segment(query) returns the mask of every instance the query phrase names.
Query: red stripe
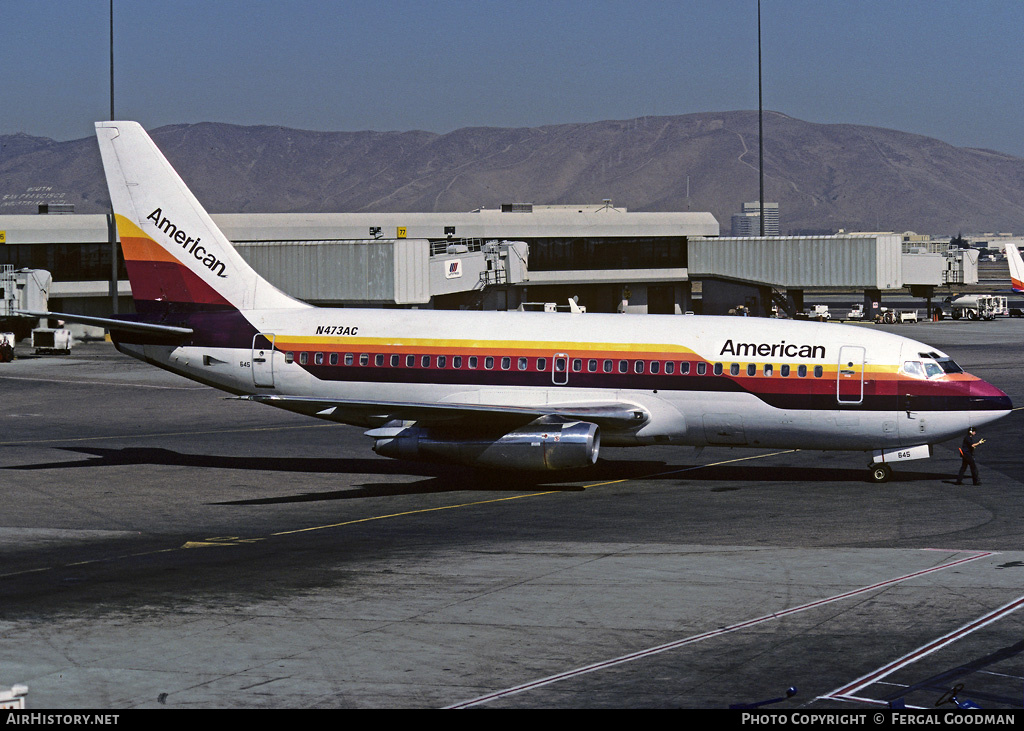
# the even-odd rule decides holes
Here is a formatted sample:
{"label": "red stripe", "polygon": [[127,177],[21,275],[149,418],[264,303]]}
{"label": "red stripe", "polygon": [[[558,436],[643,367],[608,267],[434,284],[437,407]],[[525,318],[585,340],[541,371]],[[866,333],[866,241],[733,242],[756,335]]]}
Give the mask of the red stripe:
{"label": "red stripe", "polygon": [[178,262],[126,260],[126,265],[133,294],[135,301],[149,301],[194,303],[208,305],[231,305],[228,301],[196,274]]}

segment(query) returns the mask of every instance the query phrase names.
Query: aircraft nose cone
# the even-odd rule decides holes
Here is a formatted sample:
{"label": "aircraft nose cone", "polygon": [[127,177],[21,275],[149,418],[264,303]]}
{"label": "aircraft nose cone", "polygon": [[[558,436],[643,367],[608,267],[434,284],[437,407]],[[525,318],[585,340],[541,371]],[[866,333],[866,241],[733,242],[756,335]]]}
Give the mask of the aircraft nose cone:
{"label": "aircraft nose cone", "polygon": [[1012,406],[1010,398],[1000,389],[980,379],[971,383],[970,392],[970,423],[975,426],[980,426],[997,420],[1010,413]]}
{"label": "aircraft nose cone", "polygon": [[1012,403],[1008,395],[998,388],[982,380],[971,383],[970,395],[972,404],[972,410],[979,411],[1008,411],[1012,409]]}

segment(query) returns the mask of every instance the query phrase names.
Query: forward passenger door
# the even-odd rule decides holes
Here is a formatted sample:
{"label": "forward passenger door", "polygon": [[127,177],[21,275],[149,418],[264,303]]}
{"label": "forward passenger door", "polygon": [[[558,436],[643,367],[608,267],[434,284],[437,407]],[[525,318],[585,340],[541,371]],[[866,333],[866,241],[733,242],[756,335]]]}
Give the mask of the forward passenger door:
{"label": "forward passenger door", "polygon": [[841,346],[839,355],[837,373],[836,393],[838,404],[843,405],[853,405],[862,404],[864,399],[864,378],[865,348],[861,346]]}

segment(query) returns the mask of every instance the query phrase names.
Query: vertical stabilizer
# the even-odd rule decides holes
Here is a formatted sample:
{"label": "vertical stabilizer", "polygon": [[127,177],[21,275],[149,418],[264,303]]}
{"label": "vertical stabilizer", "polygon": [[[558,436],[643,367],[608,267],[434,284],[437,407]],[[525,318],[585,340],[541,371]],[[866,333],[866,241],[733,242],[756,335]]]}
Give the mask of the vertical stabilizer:
{"label": "vertical stabilizer", "polygon": [[134,121],[96,122],[96,131],[106,178],[137,311],[146,314],[169,312],[275,309],[309,307],[274,287],[249,266],[219,229],[141,126]]}
{"label": "vertical stabilizer", "polygon": [[1024,262],[1019,251],[1015,245],[1007,244],[1005,248],[1011,279],[1011,284],[1013,291],[1024,293]]}

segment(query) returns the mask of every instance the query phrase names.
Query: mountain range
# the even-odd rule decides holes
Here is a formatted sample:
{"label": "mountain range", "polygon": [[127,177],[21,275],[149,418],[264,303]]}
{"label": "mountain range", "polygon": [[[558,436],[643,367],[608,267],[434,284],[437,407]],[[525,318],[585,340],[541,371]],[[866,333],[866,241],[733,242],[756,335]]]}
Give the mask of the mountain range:
{"label": "mountain range", "polygon": [[[270,126],[241,126],[219,123],[177,124],[151,130],[153,139],[210,212],[464,211],[510,203],[561,204],[612,203],[636,211],[711,211],[728,236],[731,216],[759,196],[757,112],[734,111],[522,128],[464,128],[444,134],[428,132],[318,132]],[[775,112],[764,113],[764,164],[765,200],[779,203],[782,233],[890,230],[949,235],[965,232],[1024,232],[1024,159],[989,150],[957,147],[926,136],[861,125],[809,123]],[[0,214],[35,213],[39,202],[74,204],[76,214],[104,212],[109,203],[94,137],[64,142],[21,134],[0,135]]]}

